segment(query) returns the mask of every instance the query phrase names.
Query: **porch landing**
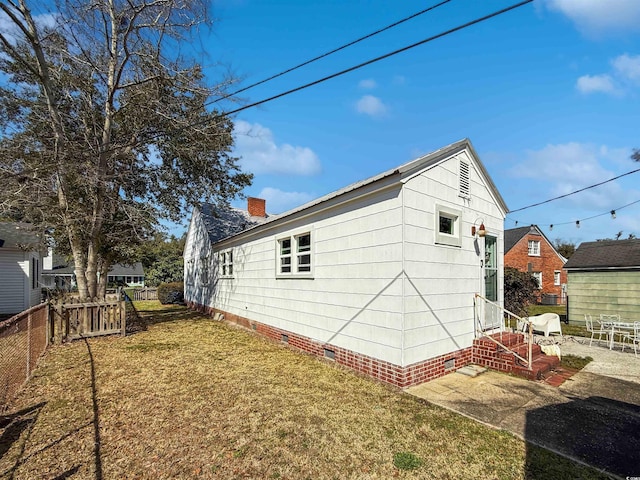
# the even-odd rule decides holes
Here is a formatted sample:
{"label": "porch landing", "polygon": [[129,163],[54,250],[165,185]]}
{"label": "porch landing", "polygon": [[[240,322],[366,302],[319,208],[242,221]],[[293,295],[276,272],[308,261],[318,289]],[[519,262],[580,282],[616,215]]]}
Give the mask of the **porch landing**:
{"label": "porch landing", "polygon": [[513,374],[531,380],[540,380],[559,365],[560,361],[558,357],[542,353],[540,345],[532,344],[532,370],[528,369],[526,363],[515,356],[512,352],[516,353],[523,358],[527,358],[528,345],[525,339],[525,335],[521,333],[508,333],[504,332],[490,335],[493,338],[508,348],[508,351],[485,336],[474,341],[472,351],[472,362],[497,371]]}

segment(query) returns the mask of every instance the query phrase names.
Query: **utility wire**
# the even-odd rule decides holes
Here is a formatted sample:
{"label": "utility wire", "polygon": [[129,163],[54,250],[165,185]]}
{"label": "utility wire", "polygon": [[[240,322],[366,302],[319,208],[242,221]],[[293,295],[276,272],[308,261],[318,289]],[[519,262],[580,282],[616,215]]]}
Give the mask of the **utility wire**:
{"label": "utility wire", "polygon": [[224,113],[222,115],[231,115],[242,111],[274,100],[308,88],[359,69],[382,60],[388,58],[443,37],[482,22],[520,7],[532,2],[534,0],[525,0],[487,15],[468,22],[464,24],[427,38],[412,44],[366,61],[351,67],[311,82],[264,99],[238,108]]}
{"label": "utility wire", "polygon": [[306,61],[288,69],[235,91],[207,103],[205,105],[211,105],[243,92],[272,80],[303,67],[319,60],[356,44],[397,26],[408,21],[435,9],[453,0],[444,0],[439,3],[422,10],[373,32],[350,42]]}
{"label": "utility wire", "polygon": [[540,202],[523,207],[513,210],[509,211],[509,214],[513,213],[527,209],[544,204],[563,198],[567,197],[586,190],[599,186],[623,177],[640,171],[640,168],[612,178],[580,189],[575,191]]}

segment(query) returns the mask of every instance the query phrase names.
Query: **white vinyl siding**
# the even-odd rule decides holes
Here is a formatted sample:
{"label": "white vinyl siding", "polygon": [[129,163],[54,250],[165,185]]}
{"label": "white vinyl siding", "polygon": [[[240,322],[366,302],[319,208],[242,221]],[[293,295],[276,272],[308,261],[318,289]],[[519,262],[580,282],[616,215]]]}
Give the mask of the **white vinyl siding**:
{"label": "white vinyl siding", "polygon": [[40,271],[40,262],[39,255],[35,252],[25,252],[17,250],[6,249],[0,249],[0,313],[5,314],[18,313],[38,304],[41,298]]}
{"label": "white vinyl siding", "polygon": [[[475,293],[483,293],[484,275],[481,264],[484,259],[484,238],[471,237],[471,229],[474,219],[482,217],[488,234],[496,237],[496,251],[497,293],[498,303],[503,303],[503,214],[495,203],[488,188],[471,161],[469,172],[470,187],[474,193],[474,209],[468,207],[458,193],[458,162],[444,162],[407,182],[404,187],[405,222],[404,245],[404,330],[403,334],[404,350],[404,364],[409,365],[417,362],[471,346],[474,338],[474,319],[473,300]],[[436,215],[444,205],[459,218],[460,244],[455,248],[428,240],[436,234],[435,230],[438,226]],[[476,205],[483,209],[478,212]]]}
{"label": "white vinyl siding", "polygon": [[[482,216],[488,233],[497,237],[498,300],[503,299],[503,230],[504,214],[480,174],[474,161],[466,150],[399,181],[393,175],[349,191],[293,214],[213,245],[198,245],[198,238],[206,243],[207,237],[201,219],[193,215],[185,250],[185,299],[312,339],[319,344],[343,348],[397,365],[404,366],[470,347],[474,336],[474,294],[482,291],[484,283],[480,257],[475,242],[480,242],[480,253],[484,250],[484,239],[473,238],[470,233],[473,220]],[[234,279],[217,283],[214,276],[206,289],[198,279],[199,269],[186,267],[211,247],[219,251],[234,248]],[[447,234],[459,240],[459,245],[439,244],[434,241],[439,230],[437,205],[457,216],[457,228]],[[469,162],[469,187],[473,194],[473,207],[460,194],[459,159]]]}

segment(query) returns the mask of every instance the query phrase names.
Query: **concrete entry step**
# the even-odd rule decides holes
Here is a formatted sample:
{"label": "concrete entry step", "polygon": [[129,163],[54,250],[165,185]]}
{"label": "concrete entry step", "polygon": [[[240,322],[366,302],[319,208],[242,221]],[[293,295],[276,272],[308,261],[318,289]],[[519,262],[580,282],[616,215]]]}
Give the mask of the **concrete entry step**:
{"label": "concrete entry step", "polygon": [[455,372],[471,377],[475,377],[487,371],[488,369],[479,365],[469,364],[457,370]]}

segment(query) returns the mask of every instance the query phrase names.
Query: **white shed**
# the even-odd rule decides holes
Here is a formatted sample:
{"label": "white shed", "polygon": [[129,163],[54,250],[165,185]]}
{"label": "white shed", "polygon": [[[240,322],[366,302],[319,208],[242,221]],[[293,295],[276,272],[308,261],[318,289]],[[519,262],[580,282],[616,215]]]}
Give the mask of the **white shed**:
{"label": "white shed", "polygon": [[19,313],[41,302],[41,287],[40,283],[41,265],[41,241],[39,237],[32,233],[28,224],[12,222],[0,222],[0,315],[4,316]]}
{"label": "white shed", "polygon": [[[469,141],[465,139],[398,167],[349,186],[280,215],[266,216],[263,202],[249,198],[249,213],[236,210],[218,211],[207,204],[193,212],[185,247],[185,299],[189,305],[247,326],[271,338],[337,362],[391,384],[404,387],[435,378],[470,363],[474,334],[474,295],[478,293],[503,304],[503,222],[508,209]],[[486,237],[471,234],[482,225],[486,228]],[[490,328],[495,317],[484,326]]]}

